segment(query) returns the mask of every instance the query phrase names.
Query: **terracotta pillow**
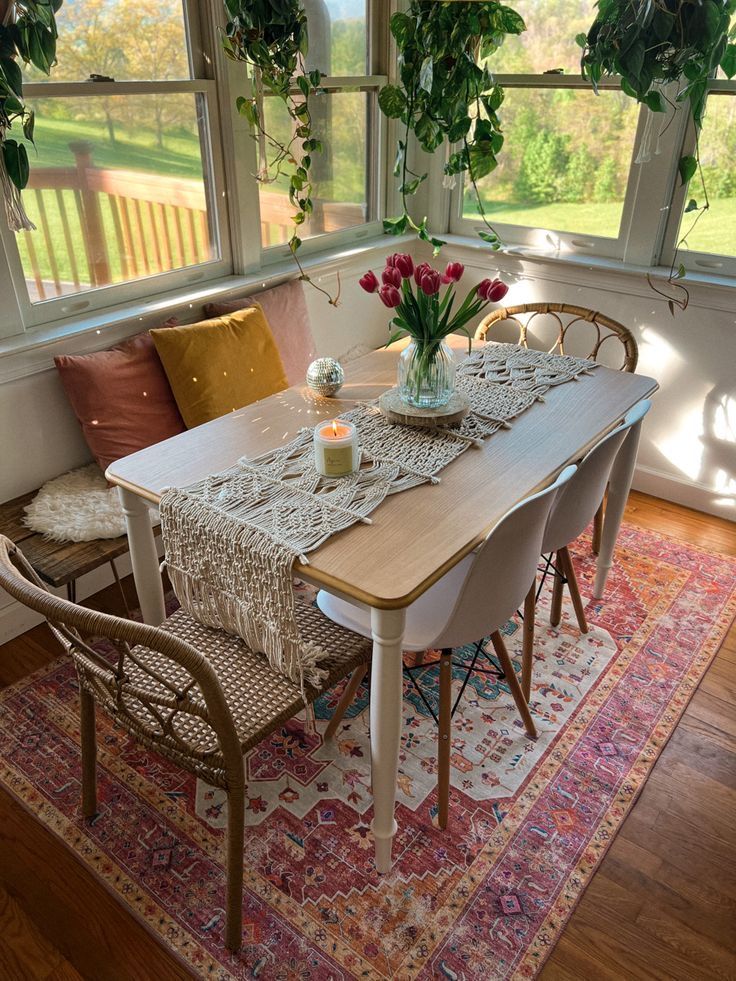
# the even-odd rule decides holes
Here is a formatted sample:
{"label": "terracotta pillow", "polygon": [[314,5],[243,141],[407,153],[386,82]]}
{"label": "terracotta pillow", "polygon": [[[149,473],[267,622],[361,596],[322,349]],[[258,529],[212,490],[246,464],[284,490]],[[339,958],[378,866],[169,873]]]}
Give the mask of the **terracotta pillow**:
{"label": "terracotta pillow", "polygon": [[293,280],[270,289],[237,299],[206,304],[204,310],[206,317],[217,317],[260,304],[273,333],[275,341],[280,353],[289,385],[303,384],[308,366],[317,356],[316,349],[311,330],[302,281]]}
{"label": "terracotta pillow", "polygon": [[[79,356],[59,356],[54,359],[63,386],[80,424],[91,453],[103,471],[114,461],[184,431],[185,427],[150,334],[146,330],[107,350]],[[175,329],[176,320],[170,320],[163,326],[167,329]]]}
{"label": "terracotta pillow", "polygon": [[281,359],[268,322],[258,306],[191,325],[150,331],[185,423],[190,429],[289,387]]}

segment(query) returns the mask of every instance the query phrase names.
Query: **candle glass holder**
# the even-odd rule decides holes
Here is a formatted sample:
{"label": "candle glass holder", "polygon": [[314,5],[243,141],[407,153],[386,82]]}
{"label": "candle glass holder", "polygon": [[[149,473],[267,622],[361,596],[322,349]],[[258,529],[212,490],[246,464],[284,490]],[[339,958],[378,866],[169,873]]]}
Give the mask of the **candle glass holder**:
{"label": "candle glass holder", "polygon": [[317,472],[324,476],[337,477],[346,476],[358,470],[360,463],[360,453],[357,429],[352,423],[337,419],[320,423],[315,427],[313,440],[314,444],[314,459]]}

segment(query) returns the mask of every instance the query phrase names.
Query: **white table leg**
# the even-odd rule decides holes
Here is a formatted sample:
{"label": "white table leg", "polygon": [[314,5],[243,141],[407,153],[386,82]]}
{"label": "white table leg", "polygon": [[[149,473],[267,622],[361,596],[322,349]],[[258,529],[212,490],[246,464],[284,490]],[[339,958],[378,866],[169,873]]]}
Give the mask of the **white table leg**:
{"label": "white table leg", "polygon": [[612,565],[614,549],[629,493],[635,467],[640,436],[641,422],[631,427],[615,458],[609,479],[608,492],[601,543],[597,564],[593,594],[594,598],[602,598],[609,571]]}
{"label": "white table leg", "polygon": [[394,815],[397,781],[402,712],[402,646],[406,610],[391,611],[371,609],[373,652],[371,671],[370,731],[372,780],[374,815],[372,826],[375,843],[375,857],[377,870],[381,873],[390,873],[392,862],[391,855],[392,841],[397,829]]}
{"label": "white table leg", "polygon": [[164,595],[155,540],[146,502],[129,490],[119,487],[118,489],[125,518],[134,580],[144,623],[155,625],[162,623],[166,616],[165,612]]}

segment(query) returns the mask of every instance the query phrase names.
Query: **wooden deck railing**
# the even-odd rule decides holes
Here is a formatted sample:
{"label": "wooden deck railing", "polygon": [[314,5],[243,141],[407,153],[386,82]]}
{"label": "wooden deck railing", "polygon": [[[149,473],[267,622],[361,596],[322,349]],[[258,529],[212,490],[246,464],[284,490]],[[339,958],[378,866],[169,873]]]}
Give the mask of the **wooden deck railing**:
{"label": "wooden deck railing", "polygon": [[[29,285],[39,300],[147,276],[204,262],[215,257],[204,181],[126,170],[94,167],[91,143],[77,142],[68,144],[74,156],[74,167],[32,168],[26,193],[35,207],[38,231],[22,233],[30,270]],[[291,218],[293,211],[285,194],[262,191],[260,197],[262,245],[276,245],[287,241],[294,227]],[[365,208],[359,204],[316,201],[309,232],[331,231],[364,222]],[[43,242],[44,257],[40,257],[39,237]]]}

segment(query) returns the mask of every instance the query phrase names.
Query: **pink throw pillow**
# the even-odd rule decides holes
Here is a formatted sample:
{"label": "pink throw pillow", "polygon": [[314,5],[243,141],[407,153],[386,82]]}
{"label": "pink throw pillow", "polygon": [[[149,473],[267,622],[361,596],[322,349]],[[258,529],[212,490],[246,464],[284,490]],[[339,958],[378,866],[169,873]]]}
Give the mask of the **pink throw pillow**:
{"label": "pink throw pillow", "polygon": [[206,304],[204,310],[208,318],[220,317],[257,304],[261,306],[267,320],[280,353],[289,385],[295,385],[304,381],[307,368],[317,355],[314,340],[312,335],[302,282],[298,280],[292,280],[270,289],[237,299]]}
{"label": "pink throw pillow", "polygon": [[[54,359],[64,388],[81,426],[92,454],[103,471],[113,462],[125,456],[182,432],[186,429],[150,334],[146,330],[107,350],[79,356],[59,356]],[[177,320],[171,318],[162,327],[177,326]]]}

